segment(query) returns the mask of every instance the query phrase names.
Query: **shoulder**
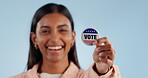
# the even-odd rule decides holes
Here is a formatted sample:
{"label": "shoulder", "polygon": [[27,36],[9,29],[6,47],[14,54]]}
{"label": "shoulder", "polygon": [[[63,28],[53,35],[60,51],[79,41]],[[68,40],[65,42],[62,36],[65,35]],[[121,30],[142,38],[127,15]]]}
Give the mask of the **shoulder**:
{"label": "shoulder", "polygon": [[26,72],[24,72],[20,74],[10,77],[8,78],[38,78],[38,73],[35,72],[31,69]]}
{"label": "shoulder", "polygon": [[38,78],[38,75],[37,70],[39,65],[37,64],[35,65],[34,65],[32,69],[30,69],[26,72],[24,72],[20,74],[14,76],[8,77],[11,78]]}
{"label": "shoulder", "polygon": [[26,72],[22,72],[24,73],[21,73],[17,75],[9,77],[10,78],[25,78],[25,76]]}

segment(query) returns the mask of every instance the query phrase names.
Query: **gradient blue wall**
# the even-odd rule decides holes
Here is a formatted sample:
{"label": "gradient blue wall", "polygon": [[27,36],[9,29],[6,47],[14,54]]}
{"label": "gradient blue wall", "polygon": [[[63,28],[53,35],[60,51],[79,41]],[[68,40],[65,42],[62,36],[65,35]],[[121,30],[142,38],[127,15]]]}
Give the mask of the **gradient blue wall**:
{"label": "gradient blue wall", "polygon": [[97,29],[100,33],[101,37],[108,37],[112,43],[117,52],[116,51],[116,55],[115,64],[119,66],[122,77],[123,78],[148,78],[148,60],[147,62],[148,56],[148,50],[147,52],[148,46],[148,10],[148,1],[146,0],[0,0],[0,50],[1,48],[0,55],[0,77],[2,78],[6,78],[10,76],[18,74],[24,71],[26,64],[28,56],[28,47],[30,26],[33,15],[38,8],[47,3],[51,2],[63,4],[68,7],[68,8],[73,16],[75,24],[76,34],[77,49],[80,63],[82,68],[85,70],[86,69],[93,63],[92,54],[95,47],[86,46],[81,40],[81,34],[83,30],[89,27],[92,27]]}

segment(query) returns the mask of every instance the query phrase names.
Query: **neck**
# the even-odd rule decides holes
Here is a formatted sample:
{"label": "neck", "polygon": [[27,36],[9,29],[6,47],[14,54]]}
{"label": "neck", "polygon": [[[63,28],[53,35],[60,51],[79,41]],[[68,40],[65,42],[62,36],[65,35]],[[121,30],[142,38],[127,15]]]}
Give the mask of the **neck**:
{"label": "neck", "polygon": [[69,66],[69,62],[68,59],[64,60],[57,61],[55,62],[51,62],[44,59],[43,58],[43,62],[42,63],[40,72],[45,72],[51,74],[63,74],[68,67]]}

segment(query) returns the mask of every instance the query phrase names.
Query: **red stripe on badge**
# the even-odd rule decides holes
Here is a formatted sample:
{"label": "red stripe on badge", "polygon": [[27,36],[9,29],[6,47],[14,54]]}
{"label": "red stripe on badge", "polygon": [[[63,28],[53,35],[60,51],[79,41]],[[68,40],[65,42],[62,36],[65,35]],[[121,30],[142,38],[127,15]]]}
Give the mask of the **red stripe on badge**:
{"label": "red stripe on badge", "polygon": [[92,40],[83,40],[86,44],[90,45],[94,45],[92,44],[96,41]]}

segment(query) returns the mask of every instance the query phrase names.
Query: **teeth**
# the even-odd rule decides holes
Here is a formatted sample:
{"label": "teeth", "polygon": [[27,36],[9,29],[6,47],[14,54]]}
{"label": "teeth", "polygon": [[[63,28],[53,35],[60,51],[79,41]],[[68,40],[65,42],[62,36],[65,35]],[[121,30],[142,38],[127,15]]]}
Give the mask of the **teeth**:
{"label": "teeth", "polygon": [[55,49],[53,50],[61,49],[63,47],[61,46],[58,46],[54,47],[48,47],[48,49]]}

